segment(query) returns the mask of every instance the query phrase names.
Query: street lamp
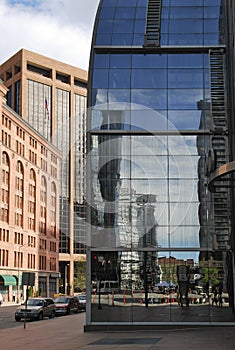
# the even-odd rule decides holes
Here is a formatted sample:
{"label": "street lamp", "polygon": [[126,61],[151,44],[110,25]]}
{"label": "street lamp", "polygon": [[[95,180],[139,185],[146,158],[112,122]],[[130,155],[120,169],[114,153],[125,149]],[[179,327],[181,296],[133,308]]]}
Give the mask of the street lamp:
{"label": "street lamp", "polygon": [[66,263],[65,266],[65,280],[64,284],[65,284],[64,290],[65,294],[69,294],[68,291],[68,268],[70,264],[68,263]]}
{"label": "street lamp", "polygon": [[33,245],[29,243],[25,243],[27,244],[20,245],[19,248],[18,264],[18,275],[17,290],[17,303],[21,302],[20,301],[20,262],[22,262],[21,257],[20,259],[21,248],[26,247],[24,246],[32,247]]}

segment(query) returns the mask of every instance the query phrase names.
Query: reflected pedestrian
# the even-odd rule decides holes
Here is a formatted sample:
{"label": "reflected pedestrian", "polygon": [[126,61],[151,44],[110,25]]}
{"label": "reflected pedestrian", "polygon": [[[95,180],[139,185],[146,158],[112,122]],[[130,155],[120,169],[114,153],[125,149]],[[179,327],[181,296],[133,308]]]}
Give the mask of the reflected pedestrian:
{"label": "reflected pedestrian", "polygon": [[218,299],[216,294],[214,292],[214,295],[212,299],[212,306],[215,304],[217,307],[218,301]]}
{"label": "reflected pedestrian", "polygon": [[219,294],[218,300],[219,304],[219,307],[222,307],[223,300],[222,299],[222,294]]}

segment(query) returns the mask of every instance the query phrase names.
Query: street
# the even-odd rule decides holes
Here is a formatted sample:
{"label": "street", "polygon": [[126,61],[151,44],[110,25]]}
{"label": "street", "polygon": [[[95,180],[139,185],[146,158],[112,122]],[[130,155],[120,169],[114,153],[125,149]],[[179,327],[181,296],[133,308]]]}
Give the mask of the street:
{"label": "street", "polygon": [[15,323],[15,319],[14,314],[17,307],[18,306],[1,306],[0,309],[0,330],[19,326],[20,324],[16,322]]}

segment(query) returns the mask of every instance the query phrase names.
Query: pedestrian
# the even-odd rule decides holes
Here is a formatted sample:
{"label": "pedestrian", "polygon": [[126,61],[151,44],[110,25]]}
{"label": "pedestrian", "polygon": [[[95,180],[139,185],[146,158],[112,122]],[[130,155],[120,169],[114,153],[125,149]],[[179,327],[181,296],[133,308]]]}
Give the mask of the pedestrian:
{"label": "pedestrian", "polygon": [[12,299],[14,303],[15,301],[15,291],[13,291],[12,295]]}
{"label": "pedestrian", "polygon": [[0,307],[2,305],[3,299],[1,292],[0,293]]}

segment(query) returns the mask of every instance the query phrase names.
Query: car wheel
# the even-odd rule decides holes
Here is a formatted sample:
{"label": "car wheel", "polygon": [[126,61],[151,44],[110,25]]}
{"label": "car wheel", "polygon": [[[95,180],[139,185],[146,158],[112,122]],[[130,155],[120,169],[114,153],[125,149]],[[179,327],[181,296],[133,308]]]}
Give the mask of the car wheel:
{"label": "car wheel", "polygon": [[78,307],[75,311],[76,315],[78,313],[79,309]]}
{"label": "car wheel", "polygon": [[69,315],[71,311],[68,307],[67,314],[68,315]]}
{"label": "car wheel", "polygon": [[43,313],[40,313],[38,317],[38,320],[43,320]]}
{"label": "car wheel", "polygon": [[21,318],[19,317],[15,317],[15,321],[20,322],[21,320]]}
{"label": "car wheel", "polygon": [[55,312],[54,309],[49,317],[50,318],[54,318],[55,316]]}

